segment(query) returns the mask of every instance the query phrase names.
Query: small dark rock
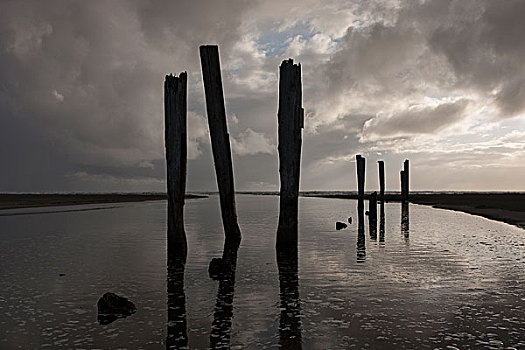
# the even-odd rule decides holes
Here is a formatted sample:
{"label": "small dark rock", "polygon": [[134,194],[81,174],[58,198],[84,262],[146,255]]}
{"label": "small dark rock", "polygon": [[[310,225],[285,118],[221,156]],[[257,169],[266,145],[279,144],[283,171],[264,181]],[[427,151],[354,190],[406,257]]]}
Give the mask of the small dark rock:
{"label": "small dark rock", "polygon": [[348,219],[348,223],[351,224],[352,224],[352,217],[349,217]]}
{"label": "small dark rock", "polygon": [[346,224],[342,222],[336,222],[336,230],[340,230],[346,228],[347,228],[347,224]]}
{"label": "small dark rock", "polygon": [[136,308],[134,304],[126,298],[122,297],[110,292],[107,292],[100,298],[97,305],[98,309],[98,320],[100,324],[108,324],[114,321],[119,318],[129,316],[136,312]]}
{"label": "small dark rock", "polygon": [[209,272],[209,277],[213,279],[214,280],[219,280],[220,278],[223,274],[224,270],[224,266],[223,259],[221,258],[214,258],[210,261],[209,265],[208,274]]}
{"label": "small dark rock", "polygon": [[369,211],[366,211],[365,214],[366,215],[368,216],[369,215]]}
{"label": "small dark rock", "polygon": [[60,273],[59,276],[65,276],[65,273]]}

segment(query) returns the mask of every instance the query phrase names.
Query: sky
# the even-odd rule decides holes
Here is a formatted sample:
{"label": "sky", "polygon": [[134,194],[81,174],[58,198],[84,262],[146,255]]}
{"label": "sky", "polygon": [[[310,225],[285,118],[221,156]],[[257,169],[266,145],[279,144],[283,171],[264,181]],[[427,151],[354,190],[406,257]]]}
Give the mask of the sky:
{"label": "sky", "polygon": [[198,46],[216,43],[219,47],[236,189],[242,191],[279,190],[277,139],[278,65],[289,57],[301,63],[305,116],[300,190],[356,190],[355,154],[362,154],[367,160],[366,190],[378,189],[377,160],[385,160],[387,190],[399,190],[399,173],[404,159],[411,159],[411,190],[525,190],[525,19],[525,0],[422,0],[226,1],[80,1],[0,0],[0,192],[120,192],[165,191],[163,82],[166,74],[188,71],[188,191],[215,191],[217,187],[211,153]]}

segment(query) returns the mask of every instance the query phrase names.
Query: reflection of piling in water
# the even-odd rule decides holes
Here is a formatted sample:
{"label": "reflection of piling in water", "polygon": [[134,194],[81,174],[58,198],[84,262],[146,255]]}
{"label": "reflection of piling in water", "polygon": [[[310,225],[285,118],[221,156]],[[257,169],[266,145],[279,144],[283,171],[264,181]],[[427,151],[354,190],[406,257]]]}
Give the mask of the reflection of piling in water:
{"label": "reflection of piling in water", "polygon": [[230,349],[231,330],[233,313],[233,305],[237,256],[239,241],[237,240],[230,241],[226,240],[224,246],[222,261],[222,270],[219,276],[219,284],[214,315],[210,337],[210,349]]}
{"label": "reflection of piling in water", "polygon": [[370,195],[369,200],[369,225],[370,237],[375,240],[377,237],[377,192],[374,192]]}
{"label": "reflection of piling in water", "polygon": [[385,215],[384,208],[384,204],[383,200],[380,204],[380,212],[379,231],[379,242],[384,242],[385,240]]}
{"label": "reflection of piling in water", "polygon": [[177,253],[173,254],[168,250],[168,274],[167,278],[168,304],[168,320],[166,344],[166,349],[182,349],[187,348],[188,344],[187,327],[187,321],[185,305],[184,276],[186,257],[180,257]]}
{"label": "reflection of piling in water", "polygon": [[382,202],[380,203],[384,202],[385,184],[384,164],[384,161],[378,161],[379,173],[379,183],[380,187],[379,200]]}
{"label": "reflection of piling in water", "polygon": [[366,256],[365,238],[364,229],[364,205],[362,201],[358,201],[358,226],[357,249],[357,262],[362,262],[365,260]]}
{"label": "reflection of piling in water", "polygon": [[409,160],[405,160],[403,169],[400,173],[401,187],[401,196],[402,202],[408,201],[409,197]]}
{"label": "reflection of piling in water", "polygon": [[167,234],[168,246],[174,254],[176,250],[179,256],[186,256],[187,252],[187,242],[184,228],[183,211],[185,197],[187,154],[187,75],[185,71],[177,77],[170,75],[165,77],[164,90],[165,116],[165,145],[167,169],[168,220],[168,230]]}
{"label": "reflection of piling in water", "polygon": [[362,201],[364,197],[365,179],[365,158],[360,155],[356,155],[357,176],[358,190],[358,201]]}
{"label": "reflection of piling in water", "polygon": [[237,221],[235,201],[234,180],[231,155],[231,150],[226,118],[218,49],[217,45],[205,45],[200,47],[200,51],[202,72],[206,101],[207,114],[213,155],[220,200],[222,218],[226,239],[235,240],[240,240],[241,234]]}
{"label": "reflection of piling in water", "polygon": [[405,238],[409,238],[409,206],[408,202],[402,202],[401,226],[401,230]]}
{"label": "reflection of piling in water", "polygon": [[277,246],[288,246],[293,247],[297,246],[297,230],[300,165],[302,141],[302,129],[304,125],[304,112],[302,105],[301,64],[294,64],[292,59],[282,61],[280,68],[279,85],[278,128],[278,146],[280,181],[280,203],[279,220],[277,234]]}
{"label": "reflection of piling in water", "polygon": [[298,267],[298,253],[297,249],[288,249],[285,251],[277,249],[277,261],[279,273],[280,299],[280,312],[279,333],[280,339],[279,343],[282,349],[302,349],[302,344],[301,326],[300,313],[299,290]]}

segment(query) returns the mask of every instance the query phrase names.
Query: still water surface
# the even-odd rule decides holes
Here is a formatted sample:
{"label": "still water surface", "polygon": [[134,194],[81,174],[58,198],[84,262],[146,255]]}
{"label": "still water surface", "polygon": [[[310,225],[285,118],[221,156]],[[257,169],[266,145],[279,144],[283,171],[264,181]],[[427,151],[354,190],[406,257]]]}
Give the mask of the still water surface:
{"label": "still water surface", "polygon": [[[281,260],[280,273],[275,249],[278,207],[278,197],[238,195],[237,207],[243,238],[233,265],[233,275],[218,281],[208,277],[208,262],[223,255],[223,233],[217,196],[187,201],[185,215],[189,252],[185,267],[170,283],[171,322],[168,323],[168,295],[166,251],[166,201],[73,207],[47,208],[43,211],[83,208],[96,210],[0,216],[0,348],[102,348],[158,349],[166,347],[166,342],[197,348],[225,345],[235,349],[290,348],[317,349],[376,348],[394,349],[447,348],[476,349],[512,347],[525,350],[525,231],[513,226],[462,213],[415,205],[409,207],[409,222],[402,223],[400,203],[387,203],[384,208],[384,229],[371,236],[366,221],[364,235],[358,236],[356,200],[300,198],[298,267]],[[135,314],[106,325],[98,324],[96,302],[108,290],[128,298],[138,306]],[[347,229],[335,231],[335,221],[346,221],[349,216],[354,219]]]}

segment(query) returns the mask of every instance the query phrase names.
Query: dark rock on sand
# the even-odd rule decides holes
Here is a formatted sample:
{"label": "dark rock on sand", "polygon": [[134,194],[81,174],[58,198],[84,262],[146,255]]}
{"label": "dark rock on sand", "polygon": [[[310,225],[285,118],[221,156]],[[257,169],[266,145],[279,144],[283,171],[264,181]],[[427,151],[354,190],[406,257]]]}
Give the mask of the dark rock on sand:
{"label": "dark rock on sand", "polygon": [[214,258],[210,261],[209,265],[208,274],[209,272],[209,277],[215,280],[219,280],[222,275],[224,270],[224,266],[223,259],[221,258]]}
{"label": "dark rock on sand", "polygon": [[136,308],[134,304],[126,298],[122,297],[110,292],[107,292],[100,298],[97,305],[98,307],[98,320],[100,324],[108,324],[114,321],[119,318],[129,316],[136,312]]}
{"label": "dark rock on sand", "polygon": [[336,222],[336,230],[340,230],[346,228],[347,228],[347,224],[346,224],[342,222]]}
{"label": "dark rock on sand", "polygon": [[349,217],[348,219],[348,223],[351,224],[352,224],[352,217]]}

